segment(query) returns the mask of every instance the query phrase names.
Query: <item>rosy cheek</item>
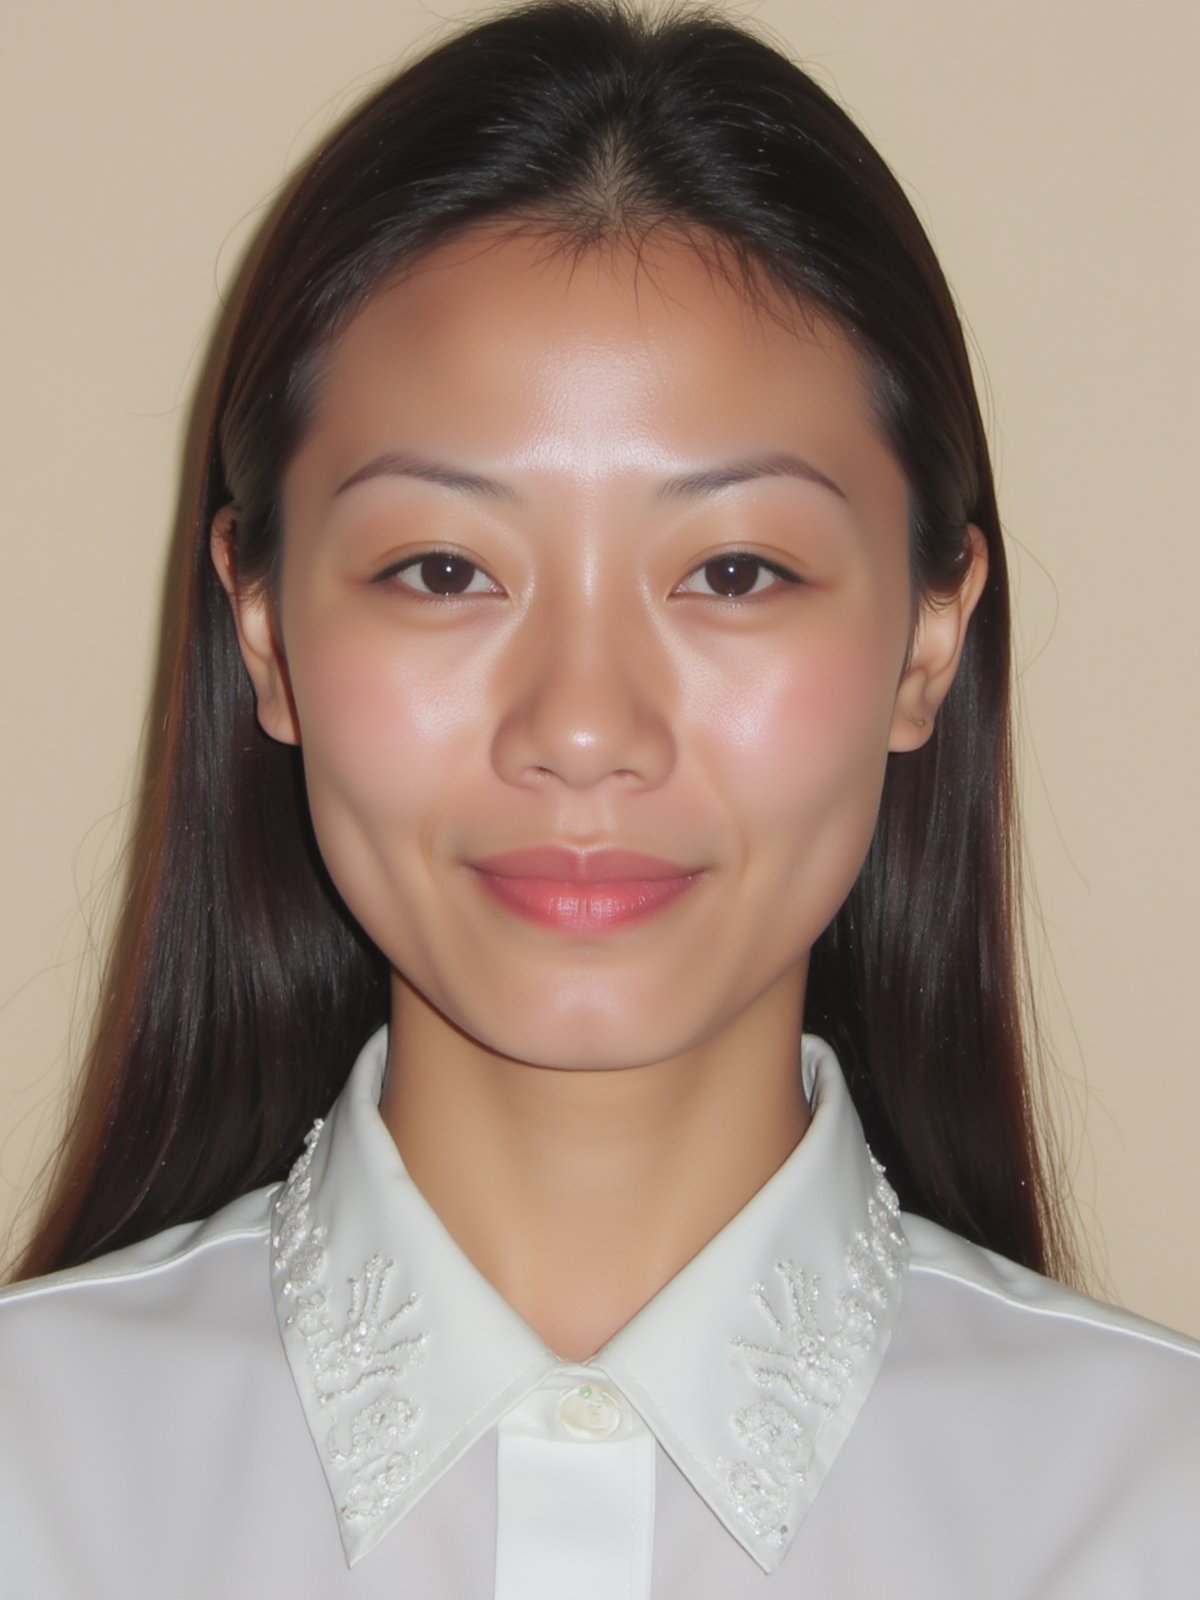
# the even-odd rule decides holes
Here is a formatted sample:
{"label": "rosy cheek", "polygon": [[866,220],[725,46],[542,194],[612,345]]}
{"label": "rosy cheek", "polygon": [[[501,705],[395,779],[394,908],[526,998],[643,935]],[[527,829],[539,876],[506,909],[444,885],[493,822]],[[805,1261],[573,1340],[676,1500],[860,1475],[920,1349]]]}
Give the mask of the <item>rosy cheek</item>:
{"label": "rosy cheek", "polygon": [[398,650],[393,637],[362,629],[306,642],[309,648],[296,652],[304,667],[293,679],[308,781],[315,808],[321,807],[321,788],[327,788],[352,810],[372,814],[410,811],[443,782],[453,754],[460,749],[478,715],[478,688],[425,652]]}
{"label": "rosy cheek", "polygon": [[783,806],[835,797],[844,787],[862,781],[863,774],[881,769],[890,721],[891,700],[887,668],[873,652],[827,643],[764,662],[759,670],[746,666],[708,695],[707,738],[714,755],[719,755],[738,789],[760,811],[774,799]]}

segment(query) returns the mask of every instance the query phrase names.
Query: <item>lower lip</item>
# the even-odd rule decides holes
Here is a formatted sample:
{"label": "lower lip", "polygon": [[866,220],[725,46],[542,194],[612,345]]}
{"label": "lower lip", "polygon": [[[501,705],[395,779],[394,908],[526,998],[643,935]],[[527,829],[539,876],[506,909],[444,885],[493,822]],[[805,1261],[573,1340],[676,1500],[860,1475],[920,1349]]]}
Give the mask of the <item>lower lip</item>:
{"label": "lower lip", "polygon": [[475,869],[488,893],[505,908],[532,922],[562,931],[593,934],[629,927],[649,920],[678,900],[697,880],[699,874],[661,879],[584,883],[503,876]]}

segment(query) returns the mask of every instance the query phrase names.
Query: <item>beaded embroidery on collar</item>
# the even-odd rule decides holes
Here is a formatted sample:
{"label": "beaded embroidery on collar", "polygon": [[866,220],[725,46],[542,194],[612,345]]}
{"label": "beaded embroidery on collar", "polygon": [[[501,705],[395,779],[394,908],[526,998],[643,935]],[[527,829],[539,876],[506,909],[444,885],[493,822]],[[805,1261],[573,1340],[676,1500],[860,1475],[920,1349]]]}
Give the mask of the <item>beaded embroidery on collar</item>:
{"label": "beaded embroidery on collar", "polygon": [[[284,1301],[293,1304],[284,1324],[302,1339],[307,1370],[319,1402],[336,1413],[323,1447],[331,1477],[345,1488],[338,1514],[350,1523],[373,1518],[390,1509],[410,1485],[420,1465],[418,1455],[406,1447],[420,1420],[420,1408],[397,1390],[396,1381],[427,1354],[427,1335],[423,1332],[405,1337],[397,1332],[420,1302],[415,1294],[389,1312],[388,1287],[395,1263],[376,1253],[365,1263],[362,1273],[349,1279],[340,1326],[327,1280],[326,1230],[310,1216],[311,1166],[324,1123],[319,1119],[305,1139],[305,1148],[273,1202],[272,1269]],[[369,1388],[374,1392],[347,1418],[343,1402]]]}
{"label": "beaded embroidery on collar", "polygon": [[732,1431],[746,1454],[734,1461],[718,1461],[718,1473],[736,1516],[754,1538],[774,1550],[786,1545],[795,1529],[801,1497],[822,1424],[837,1410],[852,1378],[880,1339],[880,1315],[897,1301],[907,1257],[907,1243],[900,1224],[900,1205],[874,1156],[875,1186],[868,1202],[868,1224],[852,1238],[845,1258],[846,1284],[827,1323],[821,1318],[821,1278],[784,1259],[774,1264],[782,1289],[782,1312],[764,1284],[754,1286],[752,1300],[770,1327],[772,1339],[762,1343],[737,1337],[730,1341],[730,1358],[765,1394],[732,1416]]}
{"label": "beaded embroidery on collar", "polygon": [[[751,1389],[747,1404],[731,1404],[719,1424],[732,1446],[726,1454],[712,1439],[697,1452],[700,1491],[766,1572],[777,1566],[823,1476],[843,1423],[848,1425],[882,1360],[903,1280],[908,1255],[897,1199],[873,1157],[863,1225],[821,1271],[787,1256],[775,1261],[770,1279],[751,1286],[751,1300],[766,1326],[758,1337],[744,1333],[727,1341],[728,1359]],[[430,1465],[427,1449],[441,1447],[422,1433],[427,1421],[409,1388],[415,1366],[432,1354],[420,1295],[398,1293],[394,1262],[375,1252],[354,1276],[331,1278],[327,1231],[313,1211],[314,1163],[330,1135],[318,1120],[273,1204],[272,1271],[284,1339],[338,1512],[348,1556],[353,1561],[383,1530],[371,1527],[419,1492]],[[317,1424],[323,1410],[330,1423],[325,1435]]]}

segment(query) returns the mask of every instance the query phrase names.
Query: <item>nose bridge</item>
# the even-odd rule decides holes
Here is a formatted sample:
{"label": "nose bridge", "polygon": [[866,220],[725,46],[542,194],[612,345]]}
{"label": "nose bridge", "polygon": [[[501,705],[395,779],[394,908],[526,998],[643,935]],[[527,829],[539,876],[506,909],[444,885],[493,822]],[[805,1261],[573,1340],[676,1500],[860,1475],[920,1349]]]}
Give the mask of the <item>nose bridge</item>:
{"label": "nose bridge", "polygon": [[598,585],[586,592],[548,594],[531,605],[513,639],[507,692],[495,736],[494,759],[498,772],[510,782],[557,780],[570,787],[586,787],[616,776],[629,785],[657,786],[672,769],[675,749],[671,717],[673,698],[671,663],[638,596],[606,594]]}

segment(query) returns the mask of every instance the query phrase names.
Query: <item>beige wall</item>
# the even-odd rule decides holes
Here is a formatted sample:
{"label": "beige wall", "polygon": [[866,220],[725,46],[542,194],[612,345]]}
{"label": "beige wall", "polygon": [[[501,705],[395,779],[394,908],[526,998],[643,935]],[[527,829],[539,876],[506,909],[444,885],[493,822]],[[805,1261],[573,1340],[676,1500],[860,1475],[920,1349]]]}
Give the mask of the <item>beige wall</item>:
{"label": "beige wall", "polygon": [[[1018,581],[1029,833],[1046,928],[1039,964],[1047,1020],[1061,1066],[1064,1135],[1101,1289],[1139,1310],[1200,1334],[1194,1219],[1200,1208],[1194,1129],[1200,1110],[1200,1006],[1193,1012],[1200,793],[1195,704],[1200,682],[1200,543],[1195,536],[1199,255],[1194,173],[1200,147],[1192,79],[1200,29],[1187,0],[1096,7],[1087,0],[805,0],[755,7],[855,112],[911,189],[968,315],[987,397]],[[3,151],[4,548],[0,658],[5,781],[0,799],[0,1227],[11,1217],[59,1123],[72,995],[89,981],[88,949],[119,844],[144,707],[181,428],[205,330],[263,201],[313,139],[405,49],[439,30],[430,10],[394,0],[7,0],[0,26]]]}

